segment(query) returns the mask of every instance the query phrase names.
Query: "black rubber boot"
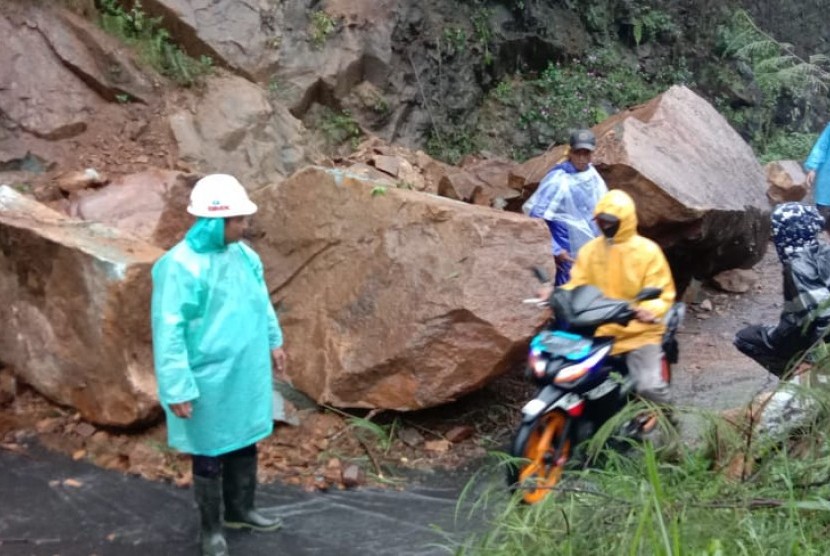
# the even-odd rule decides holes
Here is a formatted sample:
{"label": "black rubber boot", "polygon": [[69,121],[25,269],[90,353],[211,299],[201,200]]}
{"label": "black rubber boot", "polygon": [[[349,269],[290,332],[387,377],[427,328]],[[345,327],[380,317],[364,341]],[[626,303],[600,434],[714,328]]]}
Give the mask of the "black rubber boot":
{"label": "black rubber boot", "polygon": [[227,544],[223,534],[222,523],[222,483],[221,478],[210,479],[194,475],[193,480],[195,498],[199,508],[201,525],[201,556],[229,556]]}
{"label": "black rubber boot", "polygon": [[282,527],[282,521],[278,518],[268,518],[257,511],[254,507],[254,501],[256,486],[257,457],[255,453],[251,455],[236,455],[223,460],[223,478],[225,509],[225,526],[229,528],[238,529],[246,528],[261,531],[273,531]]}

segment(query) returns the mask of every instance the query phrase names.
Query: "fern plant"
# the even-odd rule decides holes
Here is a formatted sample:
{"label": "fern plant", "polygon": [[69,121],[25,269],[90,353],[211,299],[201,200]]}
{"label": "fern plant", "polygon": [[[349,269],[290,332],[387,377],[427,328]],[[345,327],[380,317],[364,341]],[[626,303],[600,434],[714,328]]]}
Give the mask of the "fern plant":
{"label": "fern plant", "polygon": [[720,37],[722,54],[724,58],[736,60],[744,63],[751,69],[753,76],[763,96],[761,128],[755,139],[755,147],[763,156],[775,132],[772,125],[772,117],[775,107],[782,98],[786,96],[806,106],[815,95],[826,95],[830,89],[830,57],[822,54],[814,54],[804,58],[797,54],[792,44],[779,41],[758,27],[746,11],[738,10],[733,16],[728,25],[721,29]]}

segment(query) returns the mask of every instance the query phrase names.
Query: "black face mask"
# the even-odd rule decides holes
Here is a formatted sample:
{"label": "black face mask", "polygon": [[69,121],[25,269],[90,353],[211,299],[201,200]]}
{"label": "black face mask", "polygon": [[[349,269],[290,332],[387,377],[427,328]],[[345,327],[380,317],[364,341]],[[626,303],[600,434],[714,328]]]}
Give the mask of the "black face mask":
{"label": "black face mask", "polygon": [[602,214],[597,217],[598,222],[601,223],[600,229],[604,236],[609,239],[613,239],[619,230],[620,226],[620,219],[614,216],[606,214]]}

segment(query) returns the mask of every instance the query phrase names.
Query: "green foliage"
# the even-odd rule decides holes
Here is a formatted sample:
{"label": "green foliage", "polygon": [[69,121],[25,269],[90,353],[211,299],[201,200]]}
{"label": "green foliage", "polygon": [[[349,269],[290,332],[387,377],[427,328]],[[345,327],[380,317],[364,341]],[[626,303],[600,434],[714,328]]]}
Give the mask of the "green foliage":
{"label": "green foliage", "polygon": [[119,0],[98,0],[99,22],[102,28],[137,49],[142,59],[158,71],[183,86],[190,86],[198,82],[200,78],[212,71],[212,59],[204,55],[198,60],[189,56],[177,45],[172,40],[168,31],[161,26],[162,17],[152,18],[145,13],[139,0],[134,1],[131,9],[127,10]]}
{"label": "green foliage", "polygon": [[467,38],[466,32],[463,28],[456,26],[447,26],[443,32],[443,39],[441,42],[444,52],[451,55],[464,52],[466,50]]}
{"label": "green foliage", "polygon": [[767,142],[765,151],[760,155],[760,162],[763,164],[776,160],[804,160],[807,156],[818,137],[818,133],[788,132],[781,130],[774,130]]}
{"label": "green foliage", "polygon": [[329,146],[333,146],[340,145],[348,141],[351,142],[353,147],[362,134],[360,127],[354,119],[349,111],[336,112],[326,107],[319,125],[319,126]]}
{"label": "green foliage", "polygon": [[492,93],[495,99],[504,104],[507,104],[510,100],[513,92],[513,88],[511,83],[507,80],[503,80],[498,83],[498,85],[493,89]]}
{"label": "green foliage", "polygon": [[461,159],[465,155],[479,151],[478,141],[474,132],[466,127],[456,125],[440,132],[434,128],[427,141],[426,147],[427,153],[436,158],[452,164],[457,164]]}
{"label": "green foliage", "polygon": [[316,48],[322,48],[329,37],[336,29],[337,21],[329,14],[322,10],[315,10],[310,15],[309,33],[312,45]]}
{"label": "green foliage", "polygon": [[[388,425],[381,425],[366,419],[352,416],[347,419],[349,426],[355,430],[357,434],[363,435],[364,441],[369,440],[376,444],[383,452],[387,452],[391,447],[394,436],[394,430],[397,420]],[[373,196],[385,194],[385,188],[375,187],[372,191]],[[380,191],[381,189],[384,191],[376,193],[376,190]]]}
{"label": "green foliage", "polygon": [[657,41],[661,36],[668,35],[673,37],[679,35],[679,30],[670,15],[662,11],[645,7],[637,7],[631,18],[632,24],[632,33],[635,43],[638,45],[645,43]]}
{"label": "green foliage", "polygon": [[489,47],[493,35],[490,23],[491,12],[488,8],[479,7],[474,13],[471,19],[473,27],[473,37],[482,53],[484,65],[490,65],[493,61],[492,54]]}
{"label": "green foliage", "polygon": [[830,58],[818,53],[805,59],[796,54],[792,45],[780,42],[761,30],[744,10],[735,12],[729,22],[718,29],[718,49],[723,59],[742,64],[751,71],[751,79],[759,87],[762,97],[761,107],[754,107],[754,117],[750,117],[741,110],[730,109],[723,112],[736,128],[745,129],[748,124],[753,123],[751,143],[761,158],[768,159],[774,155],[768,152],[775,138],[775,149],[781,149],[783,139],[777,136],[780,132],[773,123],[773,116],[779,103],[785,99],[788,104],[801,104],[808,107],[812,97],[816,95],[826,95],[830,87]]}
{"label": "green foliage", "polygon": [[624,108],[640,103],[651,98],[663,90],[660,86],[649,82],[635,70],[623,64],[611,62],[606,52],[599,55],[588,56],[585,60],[575,60],[569,64],[551,63],[538,79],[528,83],[536,93],[533,104],[520,114],[519,127],[525,129],[534,123],[541,122],[551,126],[555,140],[564,141],[572,128],[595,125],[609,116],[609,110]]}

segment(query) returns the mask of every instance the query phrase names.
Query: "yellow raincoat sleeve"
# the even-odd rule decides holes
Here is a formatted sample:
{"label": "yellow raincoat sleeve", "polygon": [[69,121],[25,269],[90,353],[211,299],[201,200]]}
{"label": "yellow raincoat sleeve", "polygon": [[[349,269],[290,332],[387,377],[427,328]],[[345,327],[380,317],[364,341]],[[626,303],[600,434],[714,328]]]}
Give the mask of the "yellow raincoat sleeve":
{"label": "yellow raincoat sleeve", "polygon": [[561,287],[568,289],[572,289],[578,286],[595,283],[595,280],[592,280],[589,274],[589,266],[586,261],[590,258],[589,254],[593,246],[591,242],[585,246],[580,251],[572,267],[569,281]]}
{"label": "yellow raincoat sleeve", "polygon": [[169,254],[155,264],[152,271],[153,287],[151,313],[152,319],[154,360],[160,401],[166,405],[196,400],[200,394],[189,361],[186,338],[189,321],[198,318],[200,306],[198,296],[198,280],[186,269],[171,258]]}
{"label": "yellow raincoat sleeve", "polygon": [[669,265],[662,252],[655,244],[653,249],[648,255],[651,259],[646,265],[646,272],[643,280],[642,287],[657,287],[661,288],[663,292],[659,298],[641,302],[638,306],[652,312],[658,319],[662,319],[672,306],[676,297],[676,293],[673,279]]}

